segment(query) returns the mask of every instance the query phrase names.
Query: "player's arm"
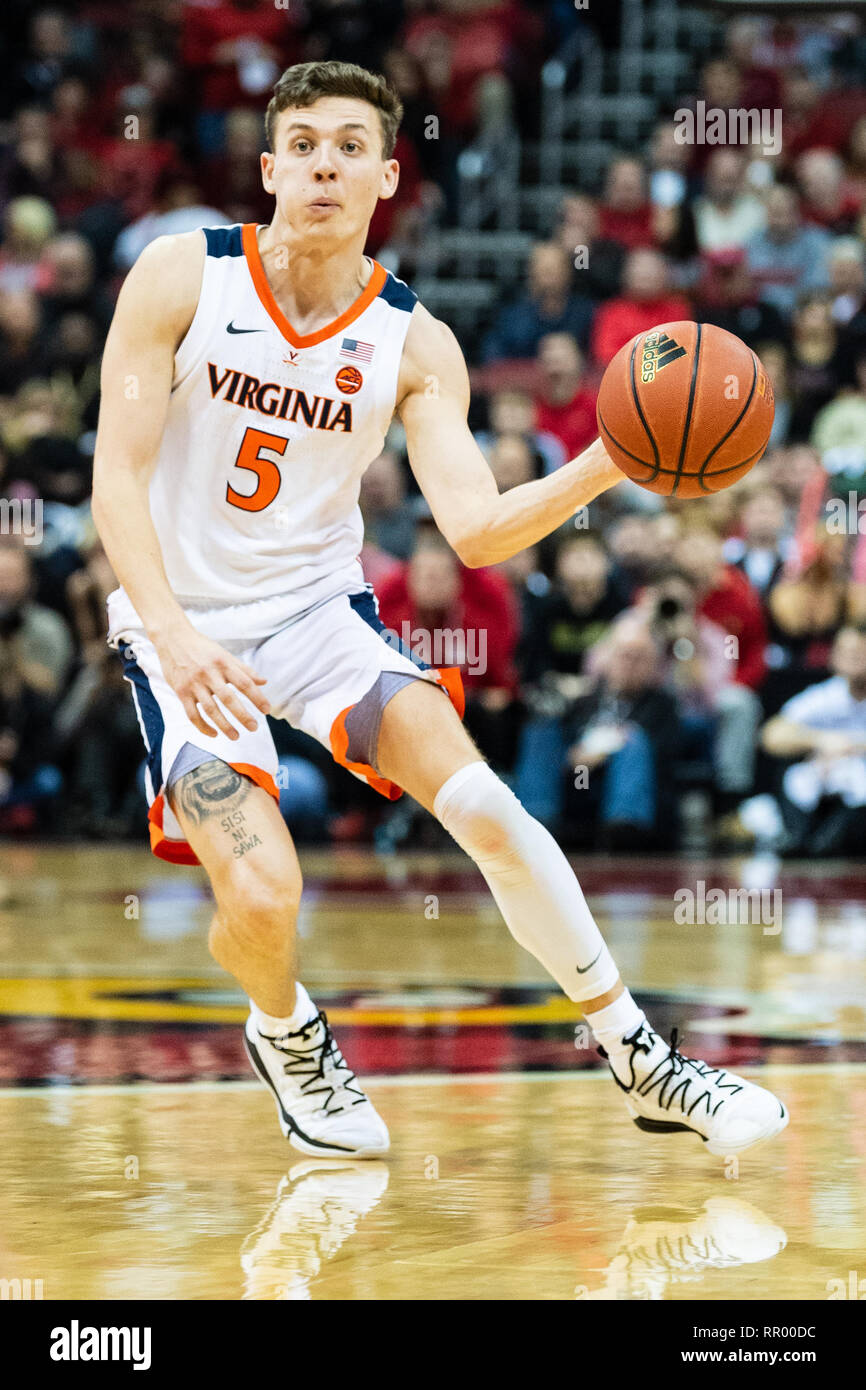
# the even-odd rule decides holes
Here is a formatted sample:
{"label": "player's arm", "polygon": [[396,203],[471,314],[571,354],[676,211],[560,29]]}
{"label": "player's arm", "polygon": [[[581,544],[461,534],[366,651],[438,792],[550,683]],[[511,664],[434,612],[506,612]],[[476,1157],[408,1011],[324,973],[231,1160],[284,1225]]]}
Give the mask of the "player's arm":
{"label": "player's arm", "polygon": [[[94,461],[92,514],[111,566],[128,595],[160,657],[165,677],[182,701],[192,723],[209,738],[217,732],[202,717],[199,704],[213,724],[234,739],[239,736],[213,699],[218,690],[221,704],[248,728],[256,728],[256,722],[227,685],[242,691],[266,714],[268,706],[257,686],[263,683],[247,666],[193,628],[170,589],[149,505],[149,484],[164,429],[172,384],[175,352],[193,318],[200,288],[205,247],[201,233],[158,238],[141,254],[121,289],[102,360],[100,410]],[[195,524],[195,518],[177,518],[177,524]]]}
{"label": "player's arm", "polygon": [[468,374],[463,355],[452,331],[418,304],[415,309],[406,339],[398,386],[398,412],[405,428],[410,465],[439,529],[464,564],[474,568],[496,564],[534,544],[572,517],[577,510],[622,479],[622,474],[611,461],[600,440],[551,475],[518,486],[501,495],[489,466],[468,428],[467,418],[470,394]]}

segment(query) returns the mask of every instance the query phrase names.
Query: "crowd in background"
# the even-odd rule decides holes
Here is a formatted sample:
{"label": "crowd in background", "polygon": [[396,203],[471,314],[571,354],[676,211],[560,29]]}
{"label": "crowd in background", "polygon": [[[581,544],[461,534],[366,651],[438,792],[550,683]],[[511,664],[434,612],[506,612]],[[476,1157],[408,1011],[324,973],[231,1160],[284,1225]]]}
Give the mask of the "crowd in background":
{"label": "crowd in background", "polygon": [[[398,423],[363,480],[364,565],[386,625],[413,643],[461,633],[462,648],[435,659],[463,666],[469,732],[530,810],[572,845],[672,848],[684,840],[683,808],[703,796],[703,832],[721,846],[767,841],[789,851],[860,853],[866,817],[866,579],[866,443],[866,40],[856,21],[733,21],[720,48],[659,119],[649,145],[612,157],[601,187],[570,187],[547,234],[530,249],[522,286],[462,343],[473,374],[472,428],[503,492],[558,469],[596,437],[595,398],[602,370],[629,337],[658,323],[691,317],[736,332],[759,354],[773,383],[777,413],[768,454],[736,488],[695,504],[662,499],[625,481],[544,541],[495,568],[467,570],[443,542],[413,481]],[[101,351],[119,284],[141,249],[160,232],[272,217],[272,201],[259,184],[262,114],[275,78],[291,62],[336,56],[385,71],[404,101],[399,196],[378,206],[366,248],[410,282],[424,228],[454,221],[456,156],[492,120],[510,120],[523,138],[537,138],[539,67],[579,25],[598,23],[614,45],[618,5],[599,20],[568,5],[466,0],[259,4],[251,0],[141,0],[125,6],[7,7],[0,119],[0,492],[5,512],[41,500],[43,536],[0,535],[0,833],[140,836],[144,817],[141,738],[118,658],[105,645],[104,599],[116,583],[91,524],[89,498]],[[303,735],[274,724],[287,820],[301,838],[401,840],[412,810],[389,806]],[[781,148],[678,143],[675,112],[698,106],[782,111]]]}

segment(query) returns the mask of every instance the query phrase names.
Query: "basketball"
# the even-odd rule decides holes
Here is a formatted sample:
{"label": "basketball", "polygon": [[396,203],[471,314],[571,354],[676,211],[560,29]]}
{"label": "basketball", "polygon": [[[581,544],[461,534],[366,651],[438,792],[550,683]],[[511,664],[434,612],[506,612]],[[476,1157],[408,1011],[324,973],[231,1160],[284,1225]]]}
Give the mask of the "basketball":
{"label": "basketball", "polygon": [[628,477],[654,493],[685,498],[698,498],[732,486],[754,466],[767,447],[774,417],[774,396],[769,377],[755,353],[738,337],[719,327],[685,320],[663,324],[631,339],[611,360],[603,376],[597,404],[597,426],[611,458]]}

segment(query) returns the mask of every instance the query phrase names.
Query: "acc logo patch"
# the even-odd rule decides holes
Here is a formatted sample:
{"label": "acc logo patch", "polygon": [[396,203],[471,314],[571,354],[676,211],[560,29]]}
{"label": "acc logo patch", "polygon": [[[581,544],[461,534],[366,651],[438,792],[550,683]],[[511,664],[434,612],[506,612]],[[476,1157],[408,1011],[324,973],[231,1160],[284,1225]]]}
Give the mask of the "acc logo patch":
{"label": "acc logo patch", "polygon": [[337,371],[335,378],[335,383],[339,390],[346,394],[353,394],[359,390],[363,383],[363,378],[361,372],[353,366],[344,366]]}

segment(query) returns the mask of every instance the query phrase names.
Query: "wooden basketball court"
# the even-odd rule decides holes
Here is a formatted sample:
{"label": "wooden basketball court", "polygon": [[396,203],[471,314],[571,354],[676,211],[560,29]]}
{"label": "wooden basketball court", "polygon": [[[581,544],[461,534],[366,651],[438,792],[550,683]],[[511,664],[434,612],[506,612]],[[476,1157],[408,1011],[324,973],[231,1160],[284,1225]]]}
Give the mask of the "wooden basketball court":
{"label": "wooden basketball court", "polygon": [[[210,902],[201,871],[171,868],[136,848],[0,847],[0,1278],[47,1299],[824,1299],[866,1294],[866,867],[675,859],[661,861],[575,860],[581,882],[627,981],[661,1033],[679,1028],[685,1051],[762,1080],[786,1101],[792,1121],[781,1137],[735,1160],[714,1158],[690,1135],[654,1139],[634,1128],[573,1007],[508,934],[478,872],[462,854],[409,854],[384,859],[365,849],[306,853],[302,932],[303,979],[332,1022],[340,1045],[391,1129],[393,1150],[387,1162],[322,1162],[297,1155],[280,1136],[271,1098],[251,1076],[240,1042],[245,1000],[205,951]],[[778,924],[676,924],[674,894],[699,882],[724,889],[761,886],[781,889]]]}

